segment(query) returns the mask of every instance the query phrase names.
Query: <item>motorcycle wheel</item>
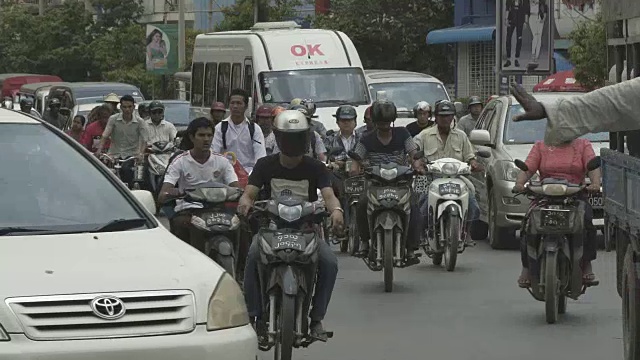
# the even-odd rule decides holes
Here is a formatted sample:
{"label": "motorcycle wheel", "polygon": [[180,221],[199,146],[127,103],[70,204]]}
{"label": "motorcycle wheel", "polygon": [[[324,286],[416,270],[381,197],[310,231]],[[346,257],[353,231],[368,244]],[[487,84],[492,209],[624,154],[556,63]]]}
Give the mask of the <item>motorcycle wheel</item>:
{"label": "motorcycle wheel", "polygon": [[445,251],[444,255],[445,267],[448,272],[454,271],[456,265],[458,252],[458,244],[460,240],[460,218],[454,215],[450,215],[448,223],[446,227],[447,229]]}
{"label": "motorcycle wheel", "polygon": [[295,306],[296,300],[293,295],[288,295],[283,292],[282,295],[282,300],[280,310],[278,335],[276,339],[276,345],[274,351],[274,360],[291,360],[292,358],[293,345],[295,340]]}
{"label": "motorcycle wheel", "polygon": [[348,238],[348,253],[353,256],[354,256],[358,253],[360,241],[359,236],[359,231],[356,219],[356,210],[355,205],[352,205],[350,209],[349,208],[350,214],[350,218]]}
{"label": "motorcycle wheel", "polygon": [[385,292],[392,292],[393,288],[393,252],[394,248],[393,243],[393,234],[392,230],[385,230],[383,236],[384,255],[383,259],[384,271],[384,280]]}
{"label": "motorcycle wheel", "polygon": [[544,257],[545,261],[545,314],[547,323],[552,324],[556,323],[558,316],[559,304],[558,283],[558,252],[546,252]]}
{"label": "motorcycle wheel", "polygon": [[[622,300],[623,304],[622,308],[623,328],[624,360],[640,360],[640,293],[638,287],[637,270],[637,266],[634,261],[634,255],[632,247],[630,246],[625,250],[622,280],[623,295]],[[624,251],[622,248],[616,251]]]}

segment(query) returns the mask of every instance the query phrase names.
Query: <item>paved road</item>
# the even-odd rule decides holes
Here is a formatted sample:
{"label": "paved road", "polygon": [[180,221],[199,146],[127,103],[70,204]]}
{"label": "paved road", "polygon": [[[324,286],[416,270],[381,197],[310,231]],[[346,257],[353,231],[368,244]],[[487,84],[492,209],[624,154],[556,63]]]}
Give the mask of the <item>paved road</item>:
{"label": "paved road", "polygon": [[[541,360],[546,358],[576,360],[622,359],[621,320],[620,300],[615,291],[615,264],[614,253],[601,252],[594,267],[601,280],[601,286],[591,289],[578,301],[569,301],[567,314],[555,325],[546,324],[544,316],[544,304],[535,300],[524,290],[517,288],[516,281],[519,270],[519,254],[515,251],[492,251],[486,243],[480,242],[477,247],[469,249],[459,257],[459,265],[455,272],[450,273],[423,260],[422,264],[396,271],[394,293],[384,293],[381,272],[371,272],[361,260],[339,254],[340,271],[325,327],[335,332],[335,336],[328,344],[316,343],[308,349],[295,351],[295,358],[309,360],[407,360],[411,359],[470,360]],[[264,353],[263,359],[273,358],[270,353]]]}

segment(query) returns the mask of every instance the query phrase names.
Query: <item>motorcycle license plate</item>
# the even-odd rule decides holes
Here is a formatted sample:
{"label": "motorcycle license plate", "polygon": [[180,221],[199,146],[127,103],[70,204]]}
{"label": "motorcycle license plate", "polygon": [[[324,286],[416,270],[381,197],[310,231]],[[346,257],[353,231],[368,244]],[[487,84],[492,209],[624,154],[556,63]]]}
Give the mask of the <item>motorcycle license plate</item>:
{"label": "motorcycle license plate", "polygon": [[277,251],[282,250],[291,249],[301,251],[303,250],[302,242],[303,238],[301,235],[291,234],[283,234],[279,235],[275,235],[274,238],[276,241],[274,247],[273,245],[273,250]]}
{"label": "motorcycle license plate", "polygon": [[359,194],[363,192],[365,187],[365,180],[363,179],[347,179],[344,183],[344,190],[346,194]]}
{"label": "motorcycle license plate", "polygon": [[211,213],[206,215],[205,220],[207,226],[211,226],[222,225],[230,226],[231,225],[231,221],[230,216],[224,213]]}
{"label": "motorcycle license plate", "polygon": [[602,208],[604,205],[602,193],[598,192],[599,193],[590,193],[588,199],[589,204],[594,208]]}
{"label": "motorcycle license plate", "polygon": [[461,188],[460,184],[450,183],[439,184],[439,193],[442,195],[460,195],[461,193]]}
{"label": "motorcycle license plate", "polygon": [[545,209],[541,211],[541,219],[540,219],[542,227],[560,227],[565,228],[569,227],[570,215],[571,211],[561,210],[549,210]]}

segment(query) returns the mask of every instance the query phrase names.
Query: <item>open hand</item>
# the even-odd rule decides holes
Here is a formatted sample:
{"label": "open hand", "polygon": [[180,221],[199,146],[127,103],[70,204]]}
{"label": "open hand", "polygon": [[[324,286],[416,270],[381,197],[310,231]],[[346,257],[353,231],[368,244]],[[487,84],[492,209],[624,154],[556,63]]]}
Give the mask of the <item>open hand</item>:
{"label": "open hand", "polygon": [[542,119],[546,117],[546,113],[543,105],[539,102],[520,85],[513,83],[511,85],[512,94],[516,99],[522,106],[525,111],[525,113],[517,115],[513,119],[514,121],[533,120],[537,120]]}

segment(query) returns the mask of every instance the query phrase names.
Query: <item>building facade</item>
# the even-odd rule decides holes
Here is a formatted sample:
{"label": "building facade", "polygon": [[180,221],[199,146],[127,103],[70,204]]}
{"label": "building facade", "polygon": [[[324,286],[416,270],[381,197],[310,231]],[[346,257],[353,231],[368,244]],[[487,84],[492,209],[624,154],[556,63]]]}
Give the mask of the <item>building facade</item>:
{"label": "building facade", "polygon": [[[457,98],[479,95],[485,98],[498,92],[496,85],[495,33],[496,27],[496,0],[455,0],[454,21],[455,26],[451,28],[435,30],[427,35],[427,44],[456,44],[455,94]],[[569,60],[568,50],[570,43],[568,36],[574,27],[576,23],[595,16],[599,10],[595,0],[556,0],[554,4],[554,18],[555,22],[554,45],[555,51],[553,57],[556,71],[570,70],[574,67]],[[517,76],[512,79],[524,85],[530,91],[542,78],[538,76]]]}

